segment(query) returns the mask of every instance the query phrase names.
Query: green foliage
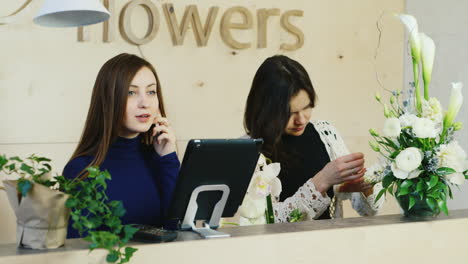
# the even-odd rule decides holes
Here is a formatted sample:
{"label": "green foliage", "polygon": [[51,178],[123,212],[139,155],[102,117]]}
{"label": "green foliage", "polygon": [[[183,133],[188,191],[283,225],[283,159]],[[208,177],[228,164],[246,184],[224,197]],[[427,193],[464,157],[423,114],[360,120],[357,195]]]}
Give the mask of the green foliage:
{"label": "green foliage", "polygon": [[33,182],[49,187],[53,186],[56,183],[49,179],[43,176],[51,172],[50,159],[39,157],[33,154],[24,160],[16,156],[8,158],[6,155],[0,155],[0,171],[1,171],[8,175],[17,175],[18,177],[17,190],[24,198],[33,186]]}
{"label": "green foliage", "polygon": [[297,222],[302,221],[306,218],[306,214],[301,212],[299,209],[294,209],[289,215],[289,222]]}
{"label": "green foliage", "polygon": [[71,215],[73,222],[72,227],[78,231],[81,236],[85,235],[84,239],[90,243],[89,249],[92,250],[100,248],[108,250],[108,254],[106,260],[109,262],[118,262],[119,264],[128,262],[137,249],[125,247],[128,242],[138,230],[138,229],[130,225],[122,225],[120,218],[124,215],[126,211],[121,201],[109,201],[105,193],[107,186],[106,181],[111,179],[111,174],[107,171],[100,171],[98,167],[87,168],[88,176],[85,180],[75,180],[71,181],[66,179],[62,176],[56,178],[60,185],[70,196],[66,202],[66,206],[71,209]]}
{"label": "green foliage", "polygon": [[90,242],[89,249],[91,251],[95,249],[108,249],[107,262],[128,263],[137,249],[129,247],[125,247],[128,242],[138,230],[138,229],[130,225],[122,225],[120,218],[125,215],[126,211],[121,201],[108,201],[105,191],[107,188],[106,180],[111,180],[111,174],[107,171],[100,171],[98,167],[93,167],[87,168],[88,176],[86,180],[70,180],[62,176],[56,176],[52,179],[48,179],[43,176],[51,172],[50,159],[42,157],[38,157],[33,154],[24,160],[18,157],[14,157],[8,158],[4,155],[0,155],[0,170],[9,175],[14,174],[19,176],[17,187],[18,193],[25,197],[33,186],[33,182],[49,187],[58,184],[59,190],[69,195],[69,197],[65,203],[65,206],[71,209],[70,215],[73,221],[72,227],[78,231],[85,241]]}

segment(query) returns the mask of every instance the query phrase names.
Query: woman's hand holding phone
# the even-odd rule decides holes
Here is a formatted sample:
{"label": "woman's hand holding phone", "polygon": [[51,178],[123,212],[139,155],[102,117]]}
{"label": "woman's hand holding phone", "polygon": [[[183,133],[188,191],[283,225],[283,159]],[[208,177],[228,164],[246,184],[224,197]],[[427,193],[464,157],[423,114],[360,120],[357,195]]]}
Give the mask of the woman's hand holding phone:
{"label": "woman's hand holding phone", "polygon": [[155,125],[152,132],[153,138],[153,145],[155,150],[160,156],[164,156],[173,152],[176,150],[176,140],[175,133],[169,122],[167,118],[165,118],[160,115],[156,116],[153,122]]}

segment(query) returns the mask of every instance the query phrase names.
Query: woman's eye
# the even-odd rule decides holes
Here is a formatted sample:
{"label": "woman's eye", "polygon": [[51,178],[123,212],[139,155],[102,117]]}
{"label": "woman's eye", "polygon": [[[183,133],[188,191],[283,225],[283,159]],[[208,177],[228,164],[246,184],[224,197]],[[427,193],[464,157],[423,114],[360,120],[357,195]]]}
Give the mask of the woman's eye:
{"label": "woman's eye", "polygon": [[156,90],[152,90],[147,92],[149,93],[147,94],[152,95],[156,95]]}
{"label": "woman's eye", "polygon": [[128,95],[131,96],[136,95],[136,92],[134,91],[128,91]]}

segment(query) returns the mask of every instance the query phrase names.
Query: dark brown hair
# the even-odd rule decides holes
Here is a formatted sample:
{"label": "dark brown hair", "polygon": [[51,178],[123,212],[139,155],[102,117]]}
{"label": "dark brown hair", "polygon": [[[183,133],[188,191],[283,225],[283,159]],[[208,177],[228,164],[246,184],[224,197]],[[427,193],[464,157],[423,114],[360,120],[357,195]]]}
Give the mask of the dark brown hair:
{"label": "dark brown hair", "polygon": [[300,90],[304,90],[308,95],[311,101],[311,106],[314,107],[316,100],[316,94],[308,74],[304,67],[296,61],[282,55],[276,55],[265,60],[259,68],[256,73],[247,99],[244,118],[244,127],[248,135],[253,138],[263,138],[264,142],[262,149],[262,153],[274,161],[284,161],[288,160],[282,146],[281,137],[288,122],[290,115],[290,101],[293,96],[297,95]]}
{"label": "dark brown hair", "polygon": [[[122,129],[128,94],[130,84],[137,72],[145,66],[152,71],[156,79],[157,89],[157,95],[159,102],[159,110],[162,116],[166,116],[160,82],[155,69],[149,62],[135,55],[123,53],[108,60],[101,68],[97,76],[94,86],[85,126],[77,147],[70,160],[74,159],[81,156],[94,156],[94,158],[88,166],[99,166],[104,160],[110,146],[117,138],[120,130]],[[152,141],[151,130],[142,135],[142,142],[149,145]]]}

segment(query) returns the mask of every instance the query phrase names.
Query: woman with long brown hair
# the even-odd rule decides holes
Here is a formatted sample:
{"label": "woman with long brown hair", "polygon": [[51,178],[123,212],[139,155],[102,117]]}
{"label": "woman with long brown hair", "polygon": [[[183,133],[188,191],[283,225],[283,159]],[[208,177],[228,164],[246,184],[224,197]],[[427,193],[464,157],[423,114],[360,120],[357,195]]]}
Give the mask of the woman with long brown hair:
{"label": "woman with long brown hair", "polygon": [[375,215],[381,203],[375,204],[375,195],[374,186],[364,182],[362,178],[365,172],[364,163],[364,157],[362,153],[350,153],[336,129],[327,121],[311,120],[317,97],[308,73],[300,63],[285,56],[277,55],[266,59],[256,72],[247,101],[244,119],[245,130],[251,138],[263,138],[264,142],[261,153],[274,162],[279,162],[281,166],[279,177],[282,184],[282,192],[273,206],[276,222],[287,222],[291,212],[297,209],[309,219],[326,219],[342,217],[342,200],[350,199],[355,210],[362,215]]}
{"label": "woman with long brown hair", "polygon": [[[87,118],[81,138],[75,151],[64,169],[63,175],[68,178],[86,178],[86,168],[90,166],[98,166],[103,170],[107,170],[112,174],[112,179],[108,184],[106,193],[109,199],[122,201],[127,212],[122,219],[123,224],[134,223],[161,226],[164,213],[168,207],[174,188],[180,164],[176,154],[176,141],[175,134],[166,116],[160,84],[157,74],[153,66],[145,60],[137,56],[125,53],[116,56],[105,63],[98,73],[93,90]],[[78,237],[77,232],[69,228],[69,237]]]}

